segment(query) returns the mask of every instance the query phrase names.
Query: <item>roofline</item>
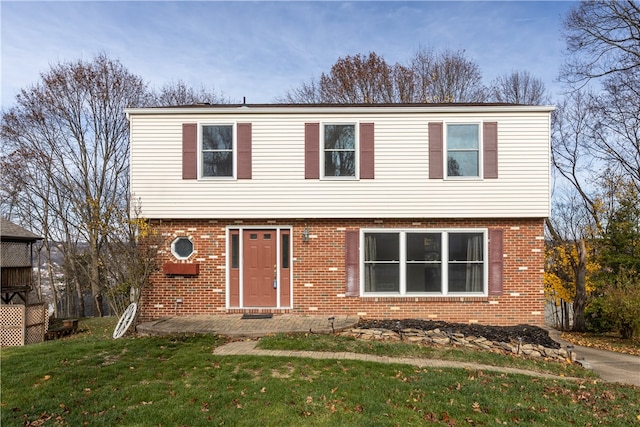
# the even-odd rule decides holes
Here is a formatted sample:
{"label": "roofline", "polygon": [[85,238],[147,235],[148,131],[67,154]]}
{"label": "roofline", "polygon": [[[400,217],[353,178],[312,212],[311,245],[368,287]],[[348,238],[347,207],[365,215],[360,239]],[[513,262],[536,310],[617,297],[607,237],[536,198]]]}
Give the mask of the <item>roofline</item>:
{"label": "roofline", "polygon": [[15,242],[34,242],[38,240],[43,240],[43,238],[32,232],[22,227],[3,218],[0,218],[0,241]]}
{"label": "roofline", "polygon": [[124,110],[128,118],[131,115],[189,114],[202,113],[208,114],[215,113],[221,114],[284,113],[294,114],[327,113],[387,113],[391,112],[398,113],[431,113],[436,112],[440,113],[459,112],[473,113],[478,112],[550,112],[555,110],[555,106],[545,105],[530,105],[491,103],[448,103],[446,104],[201,104],[180,106],[158,107],[128,108]]}

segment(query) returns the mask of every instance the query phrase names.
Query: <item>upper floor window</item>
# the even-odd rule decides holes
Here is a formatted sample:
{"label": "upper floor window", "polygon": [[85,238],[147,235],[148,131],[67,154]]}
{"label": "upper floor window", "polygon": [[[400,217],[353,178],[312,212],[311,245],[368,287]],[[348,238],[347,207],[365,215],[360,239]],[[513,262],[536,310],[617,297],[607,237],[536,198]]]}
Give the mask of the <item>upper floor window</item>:
{"label": "upper floor window", "polygon": [[479,124],[447,124],[446,146],[447,162],[447,177],[480,177],[480,145]]}
{"label": "upper floor window", "polygon": [[233,177],[234,159],[233,125],[202,125],[202,177]]}
{"label": "upper floor window", "polygon": [[323,158],[324,158],[324,177],[356,177],[356,164],[357,160],[356,139],[356,128],[355,124],[325,124],[324,129]]}

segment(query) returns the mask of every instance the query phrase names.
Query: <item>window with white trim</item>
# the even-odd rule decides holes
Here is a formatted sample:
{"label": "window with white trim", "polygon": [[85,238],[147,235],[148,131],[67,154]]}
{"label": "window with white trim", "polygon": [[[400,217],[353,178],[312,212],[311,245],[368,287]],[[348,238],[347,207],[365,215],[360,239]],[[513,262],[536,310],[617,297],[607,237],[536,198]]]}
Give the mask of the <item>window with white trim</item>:
{"label": "window with white trim", "polygon": [[367,230],[363,231],[362,257],[364,270],[362,287],[364,294],[427,295],[487,295],[487,233],[486,229],[424,230],[385,230]]}
{"label": "window with white trim", "polygon": [[201,126],[201,177],[234,177],[234,126],[230,124],[209,124]]}
{"label": "window with white trim", "polygon": [[193,254],[194,250],[194,246],[192,240],[188,237],[178,237],[172,242],[171,247],[171,251],[174,256],[179,259],[187,259]]}
{"label": "window with white trim", "polygon": [[446,129],[446,165],[447,177],[480,177],[480,155],[481,151],[480,138],[480,128],[479,124],[447,124]]}
{"label": "window with white trim", "polygon": [[346,177],[355,178],[357,175],[357,136],[355,124],[324,124],[323,129],[323,151],[322,155],[323,171],[323,176],[327,178],[336,177]]}

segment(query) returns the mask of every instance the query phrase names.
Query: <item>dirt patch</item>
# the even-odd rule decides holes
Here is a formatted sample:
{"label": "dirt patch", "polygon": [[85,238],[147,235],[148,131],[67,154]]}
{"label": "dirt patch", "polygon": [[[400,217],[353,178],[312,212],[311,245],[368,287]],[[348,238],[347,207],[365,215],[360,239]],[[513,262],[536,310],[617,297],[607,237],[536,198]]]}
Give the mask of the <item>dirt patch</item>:
{"label": "dirt patch", "polygon": [[416,319],[402,319],[400,320],[361,320],[355,327],[365,329],[386,329],[398,332],[404,329],[412,328],[426,331],[437,329],[447,334],[462,334],[466,337],[468,336],[483,337],[491,341],[504,342],[511,342],[521,340],[523,344],[541,345],[548,348],[557,349],[561,347],[559,343],[550,338],[548,331],[536,326],[527,325],[505,326],[496,326],[476,324],[470,324],[450,323],[442,321],[435,321]]}

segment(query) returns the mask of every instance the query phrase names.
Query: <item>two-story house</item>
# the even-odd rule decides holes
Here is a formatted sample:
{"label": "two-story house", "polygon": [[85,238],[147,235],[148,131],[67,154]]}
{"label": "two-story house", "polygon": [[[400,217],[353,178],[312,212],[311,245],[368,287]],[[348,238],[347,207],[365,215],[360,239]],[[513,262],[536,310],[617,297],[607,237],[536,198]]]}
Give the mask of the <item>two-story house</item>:
{"label": "two-story house", "polygon": [[200,105],[180,107],[127,109],[131,134],[130,170],[132,195],[163,240],[159,252],[162,270],[155,273],[140,299],[142,320],[153,320],[164,316],[255,312],[319,315],[349,314],[369,318],[416,318],[501,325],[544,323],[543,304],[544,221],[550,211],[550,107],[495,104],[396,104],[386,105]]}

